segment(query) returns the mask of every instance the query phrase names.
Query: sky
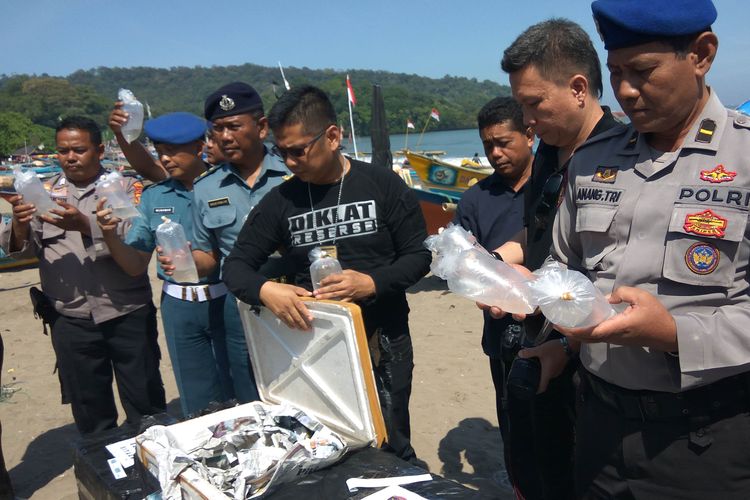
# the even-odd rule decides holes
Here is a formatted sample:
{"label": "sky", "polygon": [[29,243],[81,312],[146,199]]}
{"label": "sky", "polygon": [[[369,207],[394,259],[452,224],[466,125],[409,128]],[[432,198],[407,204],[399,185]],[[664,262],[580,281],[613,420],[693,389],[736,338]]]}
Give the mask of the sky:
{"label": "sky", "polygon": [[[77,70],[102,66],[115,67],[150,66],[154,67],[234,65],[249,63],[275,67],[280,61],[291,77],[295,67],[384,70],[439,78],[448,74],[508,84],[507,76],[498,68],[502,52],[526,27],[550,17],[565,17],[581,24],[592,38],[604,64],[606,55],[592,20],[589,0],[490,1],[452,0],[352,0],[335,2],[327,0],[171,0],[1,0],[0,9],[4,21],[0,34],[0,74],[44,74],[65,76]],[[713,28],[720,38],[719,54],[707,79],[727,107],[750,99],[750,40],[747,23],[750,6],[748,0],[714,0],[719,16]],[[603,102],[618,108],[607,82]]]}

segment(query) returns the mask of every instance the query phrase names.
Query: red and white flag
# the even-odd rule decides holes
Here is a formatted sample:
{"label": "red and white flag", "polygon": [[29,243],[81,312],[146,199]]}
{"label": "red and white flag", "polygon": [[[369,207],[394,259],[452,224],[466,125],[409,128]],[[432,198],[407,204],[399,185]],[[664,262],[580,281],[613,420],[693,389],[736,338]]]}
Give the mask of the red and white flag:
{"label": "red and white flag", "polygon": [[410,129],[415,129],[415,126],[410,119],[407,119],[407,128]]}
{"label": "red and white flag", "polygon": [[432,108],[430,115],[430,117],[439,122],[440,120],[440,115],[437,109],[436,108]]}
{"label": "red and white flag", "polygon": [[347,75],[346,79],[347,89],[348,98],[352,105],[356,105],[356,98],[354,92],[349,76]]}

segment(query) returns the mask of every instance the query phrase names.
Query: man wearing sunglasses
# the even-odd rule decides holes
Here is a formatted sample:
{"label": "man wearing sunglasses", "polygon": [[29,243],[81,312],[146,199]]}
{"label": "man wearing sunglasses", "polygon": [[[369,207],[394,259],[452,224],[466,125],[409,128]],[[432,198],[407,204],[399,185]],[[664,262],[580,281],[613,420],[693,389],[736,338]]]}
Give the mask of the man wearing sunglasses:
{"label": "man wearing sunglasses", "polygon": [[[405,290],[424,276],[429,268],[430,254],[422,245],[428,233],[416,197],[400,178],[389,169],[373,166],[343,156],[340,151],[341,134],[332,104],[324,92],[312,86],[294,87],[279,98],[269,113],[269,123],[276,141],[275,152],[285,160],[294,177],[274,189],[255,207],[224,264],[223,273],[228,287],[240,300],[252,304],[263,304],[288,326],[309,331],[313,318],[300,297],[350,301],[360,304],[373,356],[373,367],[388,434],[388,449],[407,461],[417,458],[410,442],[409,401],[411,390],[413,359],[408,323],[408,307]],[[312,293],[308,254],[317,247],[338,258],[345,271],[324,278],[319,288]],[[269,255],[279,247],[283,248],[294,267],[294,284],[274,283],[258,272]]]}
{"label": "man wearing sunglasses", "polygon": [[[218,143],[226,161],[211,168],[194,182],[193,193],[194,240],[192,244],[194,257],[200,276],[210,275],[230,252],[241,229],[250,212],[271,189],[283,182],[289,171],[278,157],[271,154],[264,145],[269,130],[260,95],[250,86],[241,82],[234,82],[220,88],[210,95],[205,102],[205,118],[211,122],[213,140]],[[244,333],[234,297],[229,293],[225,301],[225,327],[228,357],[236,397],[240,402],[257,401],[258,395],[250,364]],[[279,260],[274,258],[263,271],[270,277],[277,277],[283,274]]]}
{"label": "man wearing sunglasses", "polygon": [[[553,221],[563,195],[568,164],[576,149],[592,137],[618,124],[606,107],[600,106],[598,99],[602,92],[602,80],[599,60],[590,38],[579,25],[564,19],[551,19],[529,27],[504,52],[500,67],[508,73],[514,98],[520,103],[526,123],[540,139],[533,164],[531,177],[525,189],[524,229],[496,251],[506,262],[525,265],[530,271],[539,268],[550,253]],[[575,395],[573,376],[576,364],[569,359],[573,351],[561,334],[552,331],[547,342],[519,351],[521,358],[538,358],[541,364],[541,377],[537,396],[530,403],[510,396],[508,404],[511,434],[511,479],[526,499],[558,499],[573,498],[573,462]],[[532,317],[523,322],[527,346],[533,344],[543,329],[543,319]],[[503,313],[494,308],[492,314],[500,317]]]}

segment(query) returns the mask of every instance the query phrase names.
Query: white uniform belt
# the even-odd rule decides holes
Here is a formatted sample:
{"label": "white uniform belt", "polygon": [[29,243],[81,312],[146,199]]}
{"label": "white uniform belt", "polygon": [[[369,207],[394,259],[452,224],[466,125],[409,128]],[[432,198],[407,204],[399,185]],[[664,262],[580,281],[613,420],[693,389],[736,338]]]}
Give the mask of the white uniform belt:
{"label": "white uniform belt", "polygon": [[228,290],[226,286],[223,282],[207,285],[180,285],[164,281],[162,291],[168,295],[178,299],[193,302],[201,302],[220,297],[227,294]]}

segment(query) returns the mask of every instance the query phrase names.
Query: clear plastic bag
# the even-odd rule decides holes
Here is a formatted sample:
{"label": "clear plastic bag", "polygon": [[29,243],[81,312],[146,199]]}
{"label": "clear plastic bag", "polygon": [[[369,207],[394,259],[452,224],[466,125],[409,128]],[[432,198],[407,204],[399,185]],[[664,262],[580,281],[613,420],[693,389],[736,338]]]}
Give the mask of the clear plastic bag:
{"label": "clear plastic bag", "polygon": [[182,225],[166,217],[162,217],[163,223],[158,226],[155,233],[157,242],[161,247],[164,255],[170,257],[175,268],[172,275],[175,282],[180,283],[199,283],[199,277],[189,244],[185,235]]}
{"label": "clear plastic bag", "polygon": [[329,275],[338,274],[342,273],[342,268],[338,260],[329,255],[325,250],[319,247],[315,247],[309,252],[308,256],[311,262],[310,272],[313,288],[315,291],[321,286],[320,282]]}
{"label": "clear plastic bag", "polygon": [[123,102],[122,109],[128,113],[128,121],[121,127],[121,132],[126,141],[130,144],[140,136],[143,126],[144,114],[143,105],[138,101],[130,90],[122,88],[118,90],[118,100]]}
{"label": "clear plastic bag", "polygon": [[123,177],[117,171],[113,171],[107,174],[102,175],[96,185],[96,192],[99,197],[106,197],[107,201],[106,208],[111,208],[114,216],[124,220],[140,216],[140,214],[133,204],[125,189],[125,182]]}
{"label": "clear plastic bag", "polygon": [[61,208],[51,198],[49,194],[45,189],[41,181],[37,176],[33,169],[23,171],[20,165],[15,165],[13,169],[15,178],[14,185],[16,192],[22,195],[24,203],[29,204],[33,204],[37,210],[36,215],[43,215],[49,213],[50,210]]}
{"label": "clear plastic bag", "polygon": [[586,276],[577,271],[568,269],[556,262],[548,262],[534,273],[538,278],[529,282],[528,287],[531,301],[539,307],[546,318],[553,324],[568,328],[581,328],[592,327],[613,316],[616,312],[604,296]]}
{"label": "clear plastic bag", "polygon": [[509,313],[531,313],[534,309],[529,300],[525,277],[509,265],[496,259],[486,250],[478,244],[475,237],[460,226],[450,224],[437,235],[431,236],[425,241],[425,246],[434,253],[431,269],[434,274],[446,280],[451,291],[467,298],[489,305],[496,306]]}

